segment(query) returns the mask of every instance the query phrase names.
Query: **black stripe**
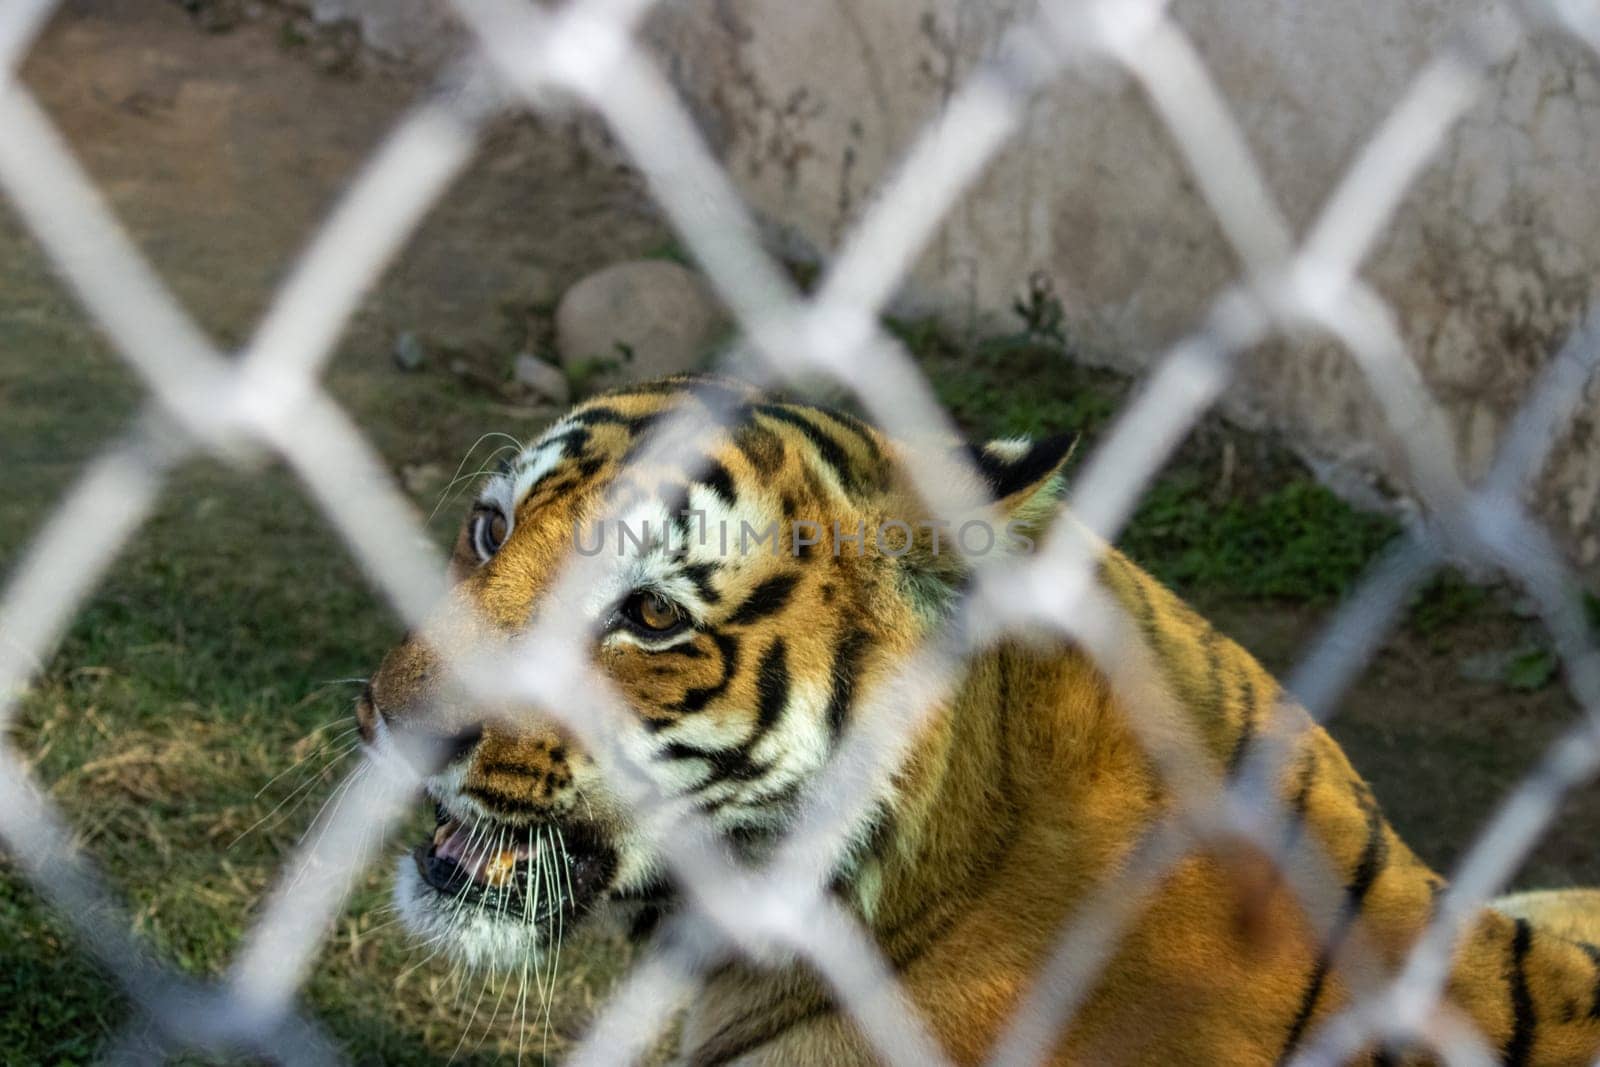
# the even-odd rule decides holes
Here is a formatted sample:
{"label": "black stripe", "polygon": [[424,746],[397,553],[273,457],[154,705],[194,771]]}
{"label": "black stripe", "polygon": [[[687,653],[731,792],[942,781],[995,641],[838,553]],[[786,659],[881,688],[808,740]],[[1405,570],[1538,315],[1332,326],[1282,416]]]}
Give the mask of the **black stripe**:
{"label": "black stripe", "polygon": [[1307,812],[1310,791],[1315,783],[1316,773],[1319,762],[1316,750],[1310,743],[1312,739],[1307,738],[1306,746],[1302,751],[1302,763],[1297,776],[1297,786],[1291,809],[1291,834],[1297,832],[1298,826],[1304,822]]}
{"label": "black stripe", "polygon": [[663,482],[656,492],[672,523],[686,542],[688,537],[690,504],[689,493],[690,486],[685,482]]}
{"label": "black stripe", "polygon": [[757,683],[758,706],[756,728],[742,746],[746,753],[771,731],[781,718],[789,700],[791,687],[787,659],[787,645],[782,637],[775,639],[763,656],[758,670]]}
{"label": "black stripe", "polygon": [[662,412],[652,412],[635,416],[626,415],[616,409],[602,406],[579,411],[570,416],[568,421],[582,426],[613,425],[622,427],[632,436],[636,436],[650,427],[661,418]]}
{"label": "black stripe", "polygon": [[1358,793],[1357,800],[1364,810],[1367,818],[1367,837],[1356,869],[1345,889],[1345,902],[1311,971],[1297,1011],[1290,1025],[1278,1063],[1286,1063],[1294,1053],[1314,1013],[1334,957],[1348,933],[1373,884],[1387,862],[1388,848],[1385,825],[1381,813],[1369,793]]}
{"label": "black stripe", "polygon": [[590,432],[582,426],[576,426],[541,442],[536,447],[536,451],[559,443],[563,456],[570,459],[579,455],[586,447],[591,437]]}
{"label": "black stripe", "polygon": [[638,945],[652,936],[659,927],[663,914],[660,908],[646,904],[635,916],[630,926],[627,936],[628,941],[632,944]]}
{"label": "black stripe", "polygon": [[732,476],[724,465],[714,460],[704,461],[703,471],[698,481],[712,490],[729,509],[737,505],[737,493]]}
{"label": "black stripe", "polygon": [[1362,788],[1357,795],[1357,800],[1367,816],[1367,836],[1362,855],[1356,871],[1346,889],[1348,903],[1353,908],[1358,908],[1387,863],[1389,856],[1385,822],[1375,800],[1362,782]]}
{"label": "black stripe", "polygon": [[[783,814],[781,810],[790,806],[799,798],[804,783],[797,780],[770,790],[755,792],[749,795],[730,795],[699,803],[696,807],[702,815],[714,815],[729,807],[751,810],[768,809],[769,814],[778,815]],[[741,826],[735,828],[732,832],[748,837],[757,836],[764,840],[774,836],[777,828]]]}
{"label": "black stripe", "polygon": [[702,563],[688,565],[682,568],[681,573],[695,584],[697,593],[706,603],[711,604],[720,603],[721,597],[710,584],[710,579],[713,574],[717,573],[718,569],[715,565]]}
{"label": "black stripe", "polygon": [[785,607],[800,577],[796,573],[779,574],[759,584],[726,622],[730,625],[747,625],[777,613]]}
{"label": "black stripe", "polygon": [[1329,951],[1325,947],[1319,953],[1286,1038],[1285,1045],[1277,1061],[1280,1065],[1288,1062],[1306,1029],[1326,979],[1329,963]]}
{"label": "black stripe", "polygon": [[1536,1035],[1537,1020],[1526,973],[1526,961],[1531,948],[1533,929],[1527,919],[1517,918],[1511,946],[1511,970],[1509,978],[1509,991],[1513,1025],[1502,1053],[1502,1061],[1505,1067],[1522,1067],[1529,1062]]}
{"label": "black stripe", "polygon": [[769,476],[777,472],[782,465],[786,448],[780,435],[758,424],[739,428],[733,436],[733,442],[749,463],[760,475]]}
{"label": "black stripe", "polygon": [[1135,603],[1133,612],[1136,622],[1143,633],[1155,644],[1155,611],[1153,602],[1145,583],[1150,579],[1126,557],[1115,556],[1131,589]]}
{"label": "black stripe", "polygon": [[563,453],[567,458],[577,458],[585,451],[591,438],[590,432],[585,428],[580,426],[567,431],[562,434],[555,440],[561,440]]}
{"label": "black stripe", "polygon": [[734,422],[738,412],[747,405],[748,394],[735,383],[724,380],[691,375],[687,376],[675,376],[662,380],[621,387],[603,394],[603,399],[612,400],[676,395],[691,398],[718,416],[723,425]]}
{"label": "black stripe", "polygon": [[518,796],[489,786],[473,785],[467,787],[464,791],[467,795],[499,814],[522,816],[540,814],[542,809]]}
{"label": "black stripe", "polygon": [[830,747],[836,747],[844,729],[853,702],[857,675],[861,661],[869,646],[870,636],[861,629],[851,629],[843,635],[835,648],[831,670],[831,684],[829,701],[826,710],[826,721],[830,737]]}
{"label": "black stripe", "polygon": [[[790,1008],[788,1018],[781,1017],[782,1003],[770,1005],[767,1012],[751,1012],[731,1022],[705,1040],[686,1060],[687,1067],[722,1067],[746,1056],[762,1046],[778,1039],[794,1027],[808,1023],[835,1010],[831,1002],[824,1001],[813,1006],[797,1010]],[[718,976],[714,973],[706,977],[708,983]],[[764,1021],[768,1028],[759,1028]]]}
{"label": "black stripe", "polygon": [[677,710],[688,713],[701,712],[709,701],[725,692],[737,670],[739,657],[739,642],[737,638],[719,633],[711,633],[712,637],[723,657],[723,672],[717,683],[709,687],[691,688],[677,706]]}
{"label": "black stripe", "polygon": [[[687,794],[697,794],[729,781],[749,782],[759,780],[773,768],[771,764],[759,762],[750,756],[747,744],[734,749],[720,750],[703,749],[680,742],[669,742],[658,755],[658,759],[672,761],[693,759],[706,762],[710,768],[706,777],[688,788]],[[723,803],[737,802],[737,797],[724,798]]]}
{"label": "black stripe", "polygon": [[[571,460],[580,455],[590,439],[590,432],[581,426],[566,431],[541,443],[532,451],[537,452],[559,442],[563,459]],[[525,500],[548,485],[555,476],[567,473],[568,469],[565,464],[556,464],[539,476],[529,487],[525,495]],[[598,456],[584,459],[578,464],[578,471],[585,478],[593,476],[604,463],[604,459]]]}
{"label": "black stripe", "polygon": [[1592,994],[1591,1003],[1588,1012],[1588,1018],[1595,1020],[1600,1020],[1600,947],[1586,941],[1577,942],[1578,946],[1590,959],[1596,971],[1595,985]]}
{"label": "black stripe", "polygon": [[1243,718],[1236,740],[1227,762],[1226,772],[1230,779],[1237,775],[1254,740],[1257,726],[1257,703],[1259,696],[1249,670],[1246,666],[1241,673],[1240,692],[1241,714]]}
{"label": "black stripe", "polygon": [[791,685],[787,662],[787,646],[783,638],[777,638],[763,655],[757,673],[757,715],[751,734],[737,748],[720,750],[705,749],[679,742],[669,742],[657,758],[669,760],[693,759],[706,761],[711,767],[710,774],[690,789],[690,793],[699,793],[728,780],[753,781],[771,771],[771,765],[753,759],[753,749],[780,721],[790,698]]}
{"label": "black stripe", "polygon": [[850,430],[859,437],[864,447],[875,457],[881,454],[875,438],[874,428],[862,418],[837,408],[820,404],[813,404],[811,409],[821,413]]}
{"label": "black stripe", "polygon": [[857,487],[857,479],[847,452],[834,438],[804,416],[785,408],[774,405],[760,405],[756,409],[759,414],[790,425],[799,430],[815,448],[820,458],[834,470],[840,483],[847,492],[854,492]]}

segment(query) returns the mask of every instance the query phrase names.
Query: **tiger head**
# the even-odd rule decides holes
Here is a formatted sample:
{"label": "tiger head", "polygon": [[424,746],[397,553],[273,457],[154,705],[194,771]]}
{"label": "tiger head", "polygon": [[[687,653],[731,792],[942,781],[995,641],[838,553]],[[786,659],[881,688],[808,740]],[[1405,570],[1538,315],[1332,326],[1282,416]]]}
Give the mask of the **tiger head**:
{"label": "tiger head", "polygon": [[[782,402],[735,382],[706,378],[673,378],[602,396],[577,406],[484,483],[453,548],[450,591],[432,623],[390,651],[357,704],[358,724],[370,748],[393,752],[407,739],[431,739],[424,786],[435,805],[438,827],[398,868],[398,908],[413,931],[470,963],[503,966],[540,953],[560,927],[606,912],[642,928],[672,900],[672,880],[635,815],[561,716],[530,706],[481,714],[451,681],[439,648],[505,644],[550,618],[583,634],[592,660],[640,727],[624,755],[665,803],[684,804],[709,819],[736,849],[755,850],[781,835],[866,696],[952,609],[975,554],[1024,551],[1056,497],[1069,440],[999,442],[965,451],[986,484],[971,486],[973,500],[998,501],[1003,528],[986,523],[955,529],[928,522],[905,472],[906,449],[852,416],[817,406]],[[907,819],[903,776],[860,822],[858,844]],[[657,427],[691,427],[692,452],[656,453]],[[575,562],[593,568],[578,596],[557,593],[562,575]]]}

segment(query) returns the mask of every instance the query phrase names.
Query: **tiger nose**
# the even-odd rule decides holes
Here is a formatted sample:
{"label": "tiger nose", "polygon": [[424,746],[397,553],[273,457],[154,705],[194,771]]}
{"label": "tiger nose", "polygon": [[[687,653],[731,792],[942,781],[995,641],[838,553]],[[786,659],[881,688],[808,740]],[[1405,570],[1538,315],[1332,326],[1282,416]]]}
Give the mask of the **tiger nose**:
{"label": "tiger nose", "polygon": [[[409,722],[392,731],[401,752],[423,774],[432,774],[469,757],[483,737],[482,723],[474,723],[448,733],[428,729],[418,724]],[[375,744],[380,723],[385,718],[370,684],[367,684],[357,699],[355,708],[358,730],[366,744]]]}

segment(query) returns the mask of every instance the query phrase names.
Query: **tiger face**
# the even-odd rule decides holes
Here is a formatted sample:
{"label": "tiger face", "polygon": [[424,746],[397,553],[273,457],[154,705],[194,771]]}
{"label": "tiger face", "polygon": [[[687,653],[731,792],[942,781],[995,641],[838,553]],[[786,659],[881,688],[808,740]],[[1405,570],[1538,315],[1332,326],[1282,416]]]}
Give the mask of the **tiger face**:
{"label": "tiger face", "polygon": [[[671,903],[674,889],[659,856],[591,753],[546,709],[520,706],[486,716],[449,684],[439,650],[507,642],[550,618],[584,636],[592,660],[640,726],[623,755],[665,805],[682,805],[705,817],[741,851],[757,852],[781,835],[866,694],[951,609],[971,554],[1025,548],[1029,517],[1014,506],[1005,530],[946,530],[916,518],[924,513],[904,476],[902,450],[856,418],[823,408],[779,402],[733,382],[679,377],[607,395],[576,407],[483,484],[454,545],[451,591],[431,625],[390,651],[357,704],[357,719],[368,746],[387,751],[418,737],[434,742],[424,786],[436,807],[437,829],[399,865],[395,894],[412,930],[470,963],[503,966],[541,953],[559,929],[604,914],[644,927]],[[1065,439],[1035,449],[1013,443],[969,451],[988,484],[971,486],[973,500],[1027,498],[1060,467]],[[654,463],[644,442],[669,422],[692,427],[692,452]],[[558,579],[576,557],[594,568],[580,597],[557,595]],[[856,831],[862,840],[896,803],[893,784]]]}

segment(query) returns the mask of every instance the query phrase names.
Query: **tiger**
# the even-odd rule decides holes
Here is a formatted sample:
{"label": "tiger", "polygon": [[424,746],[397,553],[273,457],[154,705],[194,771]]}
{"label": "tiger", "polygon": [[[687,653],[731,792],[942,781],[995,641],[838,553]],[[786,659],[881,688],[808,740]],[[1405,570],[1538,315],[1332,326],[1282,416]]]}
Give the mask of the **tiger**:
{"label": "tiger", "polygon": [[[417,763],[437,828],[399,861],[393,894],[408,930],[471,965],[510,969],[544,959],[560,929],[613,928],[647,944],[685,911],[684,892],[638,810],[559,716],[532,706],[480,714],[446,667],[447,649],[503,647],[542,622],[576,634],[638,728],[628,756],[658,799],[702,816],[732,854],[755,864],[777,847],[877,693],[962,611],[981,552],[936,550],[911,465],[930,449],[954,450],[968,474],[949,476],[1006,522],[991,551],[1023,559],[1063,522],[1073,435],[971,444],[896,439],[858,416],[725,378],[690,374],[629,386],[582,401],[486,478],[453,545],[448,590],[433,619],[389,651],[355,703],[359,731],[372,756]],[[985,1063],[1034,991],[1066,925],[1127,867],[1155,827],[1183,812],[1098,657],[1061,634],[1003,632],[968,655],[854,817],[824,890],[871,938],[927,1030],[954,1064]],[[1286,1063],[1361,992],[1349,952],[1357,931],[1390,976],[1433,919],[1446,883],[1399,839],[1341,749],[1256,660],[1113,546],[1101,545],[1093,581],[1125,617],[1170,699],[1162,706],[1194,740],[1214,779],[1225,782],[1269,735],[1289,739],[1270,781],[1287,835],[1315,847],[1336,913],[1316,922],[1298,889],[1248,846],[1198,839],[1140,898],[1068,1021],[1045,1040],[1049,1064]],[[1451,957],[1442,999],[1508,1065],[1593,1063],[1600,1046],[1600,891],[1564,890],[1511,896],[1470,916]],[[706,960],[680,1028],[678,1058],[695,1067],[877,1063],[874,1047],[803,952],[756,958],[729,949]],[[602,574],[575,596],[554,594],[562,569],[597,550],[583,529],[611,513],[656,521],[657,536],[618,537]],[[732,551],[704,531],[804,521],[804,535],[776,550]],[[1429,1046],[1371,1040],[1362,1054],[1371,1063],[1429,1062]],[[651,434],[670,425],[693,427],[692,456],[652,452]],[[700,536],[666,537],[694,513]],[[402,741],[429,738],[432,757]]]}

